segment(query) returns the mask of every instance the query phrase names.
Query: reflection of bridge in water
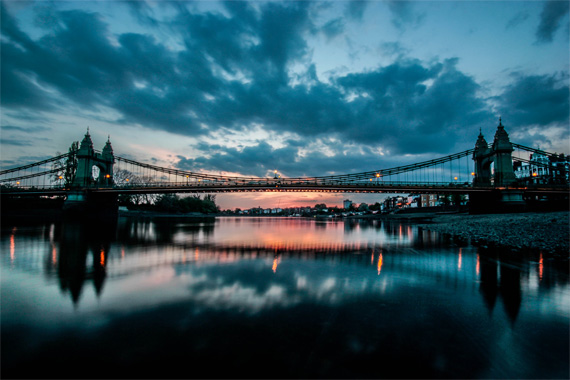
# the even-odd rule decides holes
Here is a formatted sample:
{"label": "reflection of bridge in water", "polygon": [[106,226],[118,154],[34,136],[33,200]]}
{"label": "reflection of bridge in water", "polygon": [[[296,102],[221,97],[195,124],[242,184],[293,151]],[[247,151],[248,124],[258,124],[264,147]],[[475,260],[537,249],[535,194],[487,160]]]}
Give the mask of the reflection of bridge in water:
{"label": "reflection of bridge in water", "polygon": [[[457,286],[478,289],[490,313],[495,307],[497,300],[501,300],[507,313],[514,323],[523,298],[522,283],[535,281],[539,289],[545,291],[560,282],[567,283],[569,277],[559,276],[551,262],[545,262],[540,254],[531,262],[528,257],[510,257],[489,249],[450,248],[449,242],[436,233],[413,226],[390,223],[359,223],[361,228],[380,229],[390,236],[398,237],[383,244],[371,242],[262,242],[216,243],[212,241],[175,241],[180,229],[170,227],[170,233],[162,236],[157,240],[148,236],[115,242],[115,226],[110,226],[107,232],[94,233],[88,225],[65,223],[48,225],[34,237],[25,229],[14,229],[2,237],[2,245],[9,247],[10,266],[17,269],[45,273],[47,280],[56,280],[63,292],[69,293],[74,303],[78,305],[86,283],[91,282],[98,297],[102,295],[105,281],[112,279],[118,280],[138,274],[151,273],[161,268],[197,267],[252,260],[266,260],[268,272],[279,273],[281,265],[299,260],[304,261],[324,260],[332,265],[349,264],[367,267],[380,279],[398,277],[398,273],[413,272],[417,278],[426,278],[446,286]],[[208,235],[216,226],[204,224],[196,227],[192,233]],[[141,222],[128,222],[118,228],[119,236]],[[19,245],[20,238],[25,241],[25,248]],[[425,254],[433,251],[434,255]]]}
{"label": "reflection of bridge in water", "polygon": [[[496,193],[500,202],[513,204],[540,195],[556,195],[568,196],[567,168],[563,165],[558,165],[559,155],[512,143],[500,122],[493,142],[490,146],[480,133],[474,148],[435,159],[391,168],[347,174],[335,174],[323,176],[283,178],[275,172],[274,178],[217,175],[157,166],[139,162],[115,155],[109,140],[101,152],[95,151],[88,131],[78,149],[69,153],[20,167],[0,171],[0,182],[3,186],[2,192],[6,195],[63,195],[67,197],[67,203],[75,205],[96,199],[103,202],[112,201],[118,194],[248,192],[342,192],[377,193],[381,192],[404,193],[459,193],[472,195]],[[530,153],[541,154],[548,158],[547,162],[531,162],[547,169],[548,177],[539,181],[529,172],[529,178],[515,178],[513,162],[530,163]],[[69,171],[69,161],[73,170]]]}

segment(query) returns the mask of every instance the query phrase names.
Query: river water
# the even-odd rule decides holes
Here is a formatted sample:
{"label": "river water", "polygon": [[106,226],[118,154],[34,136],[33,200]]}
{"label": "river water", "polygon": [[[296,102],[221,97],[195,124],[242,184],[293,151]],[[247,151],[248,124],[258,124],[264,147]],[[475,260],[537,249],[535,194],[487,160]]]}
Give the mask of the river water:
{"label": "river water", "polygon": [[211,222],[119,220],[115,223],[91,224],[57,222],[28,225],[3,224],[1,238],[1,349],[3,378],[319,378],[569,378],[570,292],[567,262],[560,264],[539,253],[525,255],[460,245],[447,238],[413,225],[382,221],[341,221],[294,218],[219,218]]}

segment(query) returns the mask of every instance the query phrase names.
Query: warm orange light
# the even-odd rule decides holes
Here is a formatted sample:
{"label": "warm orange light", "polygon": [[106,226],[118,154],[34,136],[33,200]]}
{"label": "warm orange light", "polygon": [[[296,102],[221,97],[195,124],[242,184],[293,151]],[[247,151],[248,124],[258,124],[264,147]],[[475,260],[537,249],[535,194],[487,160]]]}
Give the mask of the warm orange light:
{"label": "warm orange light", "polygon": [[538,175],[535,171],[532,175],[534,177],[536,177]]}
{"label": "warm orange light", "polygon": [[127,177],[126,182],[129,182],[129,179]]}
{"label": "warm orange light", "polygon": [[277,267],[280,262],[280,256],[276,257],[275,257],[273,262],[272,269],[275,274],[276,272]]}
{"label": "warm orange light", "polygon": [[475,176],[475,172],[471,172],[471,175],[474,176]]}
{"label": "warm orange light", "polygon": [[379,256],[377,269],[378,271],[378,275],[380,275],[381,269],[383,262],[383,258],[381,252]]}
{"label": "warm orange light", "polygon": [[381,175],[378,173],[376,173],[376,177],[379,177]]}
{"label": "warm orange light", "polygon": [[105,266],[105,255],[104,250],[101,250],[100,255],[100,262],[101,266]]}
{"label": "warm orange light", "polygon": [[15,183],[18,185],[21,183],[18,181]]}
{"label": "warm orange light", "polygon": [[457,180],[458,178],[459,177],[454,177],[454,180]]}
{"label": "warm orange light", "polygon": [[107,173],[106,178],[110,178],[110,174],[108,174]]}
{"label": "warm orange light", "polygon": [[480,269],[480,259],[479,254],[477,254],[476,269],[476,274],[479,275]]}
{"label": "warm orange light", "polygon": [[458,265],[458,269],[461,270],[462,264],[462,248],[460,248],[459,251]]}
{"label": "warm orange light", "polygon": [[63,176],[59,176],[59,179],[63,179]]}
{"label": "warm orange light", "polygon": [[539,264],[539,280],[542,280],[543,276],[543,259],[542,252],[540,253]]}
{"label": "warm orange light", "polygon": [[15,234],[16,228],[14,227],[13,231],[12,229],[12,233],[10,236],[10,256],[11,262],[12,264],[15,258]]}

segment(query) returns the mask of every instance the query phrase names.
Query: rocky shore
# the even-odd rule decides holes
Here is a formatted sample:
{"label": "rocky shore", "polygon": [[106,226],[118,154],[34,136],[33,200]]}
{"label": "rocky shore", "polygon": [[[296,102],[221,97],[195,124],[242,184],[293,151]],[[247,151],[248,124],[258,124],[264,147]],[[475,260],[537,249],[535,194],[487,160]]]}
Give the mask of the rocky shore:
{"label": "rocky shore", "polygon": [[539,212],[503,214],[470,215],[466,214],[435,214],[430,223],[418,223],[422,228],[452,235],[457,239],[464,240],[475,245],[501,246],[508,247],[514,250],[539,250],[544,253],[551,254],[567,259],[569,255],[570,235],[570,211],[537,213]]}

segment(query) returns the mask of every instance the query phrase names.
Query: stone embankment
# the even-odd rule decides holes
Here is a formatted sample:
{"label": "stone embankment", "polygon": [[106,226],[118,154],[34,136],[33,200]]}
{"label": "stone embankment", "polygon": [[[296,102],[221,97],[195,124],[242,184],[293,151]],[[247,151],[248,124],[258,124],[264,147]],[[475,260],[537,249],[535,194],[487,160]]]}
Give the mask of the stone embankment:
{"label": "stone embankment", "polygon": [[515,250],[536,250],[568,258],[570,241],[570,211],[557,212],[497,214],[474,215],[464,214],[436,214],[430,223],[419,224],[422,228],[452,235],[460,239],[468,241],[475,245],[489,245],[510,247]]}

